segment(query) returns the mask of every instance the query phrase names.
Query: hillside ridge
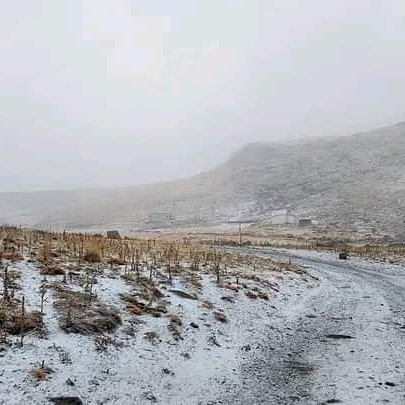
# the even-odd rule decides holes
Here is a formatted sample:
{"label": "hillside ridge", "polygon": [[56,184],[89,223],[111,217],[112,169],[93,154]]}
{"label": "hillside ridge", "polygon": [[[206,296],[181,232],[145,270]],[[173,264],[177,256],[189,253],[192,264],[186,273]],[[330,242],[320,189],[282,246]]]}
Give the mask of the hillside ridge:
{"label": "hillside ridge", "polygon": [[256,218],[265,219],[272,210],[290,207],[300,215],[313,217],[323,224],[339,223],[343,226],[365,225],[392,236],[405,234],[403,215],[405,211],[405,121],[392,126],[344,137],[318,138],[281,143],[251,143],[231,155],[230,159],[212,170],[187,178],[164,183],[112,189],[98,189],[21,193],[0,193],[0,222],[39,227],[84,228],[98,228],[115,227],[128,229],[147,226],[156,221],[156,216],[170,216],[172,222],[180,224],[220,223],[231,219]]}

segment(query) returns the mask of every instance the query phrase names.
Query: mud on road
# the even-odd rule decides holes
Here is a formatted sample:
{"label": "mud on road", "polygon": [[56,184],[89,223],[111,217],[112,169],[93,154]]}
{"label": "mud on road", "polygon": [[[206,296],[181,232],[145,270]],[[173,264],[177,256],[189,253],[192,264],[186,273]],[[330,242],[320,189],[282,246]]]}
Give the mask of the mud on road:
{"label": "mud on road", "polygon": [[329,404],[338,403],[354,405],[389,404],[405,404],[405,269],[398,266],[386,266],[368,263],[358,260],[340,261],[332,255],[270,250],[244,249],[242,253],[288,258],[306,267],[310,275],[319,280],[318,285],[293,299],[286,300],[285,306],[278,308],[277,316],[252,345],[252,351],[245,356],[240,369],[241,383],[237,386],[229,387],[221,403],[246,404]]}

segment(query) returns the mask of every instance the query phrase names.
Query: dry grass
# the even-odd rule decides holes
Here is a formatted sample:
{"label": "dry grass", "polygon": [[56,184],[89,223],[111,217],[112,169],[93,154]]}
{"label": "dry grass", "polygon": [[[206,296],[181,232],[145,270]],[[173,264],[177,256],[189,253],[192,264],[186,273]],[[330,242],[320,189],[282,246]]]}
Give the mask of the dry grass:
{"label": "dry grass", "polygon": [[109,347],[112,347],[119,348],[123,346],[123,343],[112,338],[110,336],[100,335],[95,338],[95,347],[96,351],[103,352],[107,351]]}
{"label": "dry grass", "polygon": [[222,288],[227,289],[231,291],[238,292],[240,290],[240,286],[236,285],[231,282],[227,281],[228,282],[223,282],[219,284],[219,287]]}
{"label": "dry grass", "polygon": [[35,380],[39,381],[43,381],[48,379],[53,372],[50,368],[47,368],[43,366],[39,367],[36,367],[30,370],[30,374]]}
{"label": "dry grass", "polygon": [[215,307],[214,304],[208,301],[203,301],[201,304],[202,307],[206,309],[211,310]]}
{"label": "dry grass", "polygon": [[[21,273],[18,271],[8,269],[7,276],[8,288],[10,292],[12,292],[21,289],[20,282],[21,277]],[[4,282],[4,275],[3,277],[3,284]]]}
{"label": "dry grass", "polygon": [[179,315],[175,314],[169,314],[168,317],[171,323],[175,324],[182,327],[183,323]]}
{"label": "dry grass", "polygon": [[[30,256],[45,265],[54,266],[56,261],[68,259],[79,263],[83,260],[89,263],[107,263],[113,266],[126,264],[131,266],[133,270],[140,267],[147,268],[152,264],[154,268],[164,269],[169,277],[189,270],[197,277],[189,276],[189,282],[197,288],[201,288],[198,276],[199,271],[215,273],[217,269],[222,276],[225,268],[231,270],[252,267],[256,268],[283,271],[271,260],[226,253],[212,244],[208,245],[205,240],[198,238],[184,241],[181,235],[178,235],[179,240],[150,240],[129,238],[118,240],[105,238],[101,235],[73,233],[54,233],[22,229],[15,227],[0,226],[0,245],[3,240],[3,252],[0,252],[6,260],[17,260],[24,256]],[[53,269],[43,270],[52,273]],[[292,267],[289,271],[295,271]]]}
{"label": "dry grass", "polygon": [[136,284],[135,282],[135,290],[130,294],[122,294],[121,299],[126,306],[126,309],[132,314],[138,316],[146,314],[150,314],[155,317],[159,317],[163,314],[167,313],[165,302],[163,301],[164,295],[156,286],[154,282],[145,278],[140,278]]}
{"label": "dry grass", "polygon": [[144,278],[140,278],[137,284],[137,287],[140,292],[140,296],[150,299],[160,299],[164,297],[164,295],[156,286],[156,284],[152,281],[148,279]]}
{"label": "dry grass", "polygon": [[89,263],[100,263],[102,260],[100,252],[96,247],[91,247],[87,249],[84,256],[84,260]]}
{"label": "dry grass", "polygon": [[110,264],[112,266],[120,266],[125,265],[125,261],[124,260],[117,257],[112,257],[108,259],[108,264]]}
{"label": "dry grass", "polygon": [[[161,317],[167,314],[168,301],[164,299],[174,294],[184,299],[197,300],[203,289],[202,276],[210,275],[216,278],[216,286],[235,292],[242,290],[245,281],[249,279],[259,284],[265,292],[270,289],[277,290],[278,285],[266,284],[258,276],[265,280],[268,272],[302,272],[303,270],[291,263],[280,263],[271,259],[228,253],[222,248],[204,244],[202,240],[186,241],[179,235],[179,240],[110,239],[97,235],[74,233],[54,233],[22,229],[15,227],[0,226],[0,254],[2,263],[27,257],[37,264],[42,275],[64,276],[64,283],[54,283],[54,306],[58,312],[60,328],[68,333],[99,334],[115,330],[122,322],[117,309],[99,301],[92,291],[92,287],[97,281],[97,277],[103,274],[116,279],[122,276],[133,289],[130,294],[124,294],[120,297],[128,312],[136,316],[147,315],[157,317]],[[10,333],[19,334],[21,312],[17,305],[6,308],[0,308],[0,329],[6,330]],[[43,329],[42,316],[37,311],[26,315],[24,333]],[[10,270],[8,280],[11,298],[18,286],[18,274],[13,274]],[[244,288],[252,298],[269,299],[268,295],[260,290],[248,292],[252,288]],[[170,319],[170,326],[176,334],[181,325],[177,319]],[[214,310],[214,304],[202,301],[201,306],[207,310]],[[173,286],[180,286],[175,282],[181,278],[185,282],[180,285],[187,291],[173,289]],[[214,315],[219,322],[227,322],[219,315]],[[85,287],[85,291],[80,293],[76,290],[78,286]],[[68,288],[68,283],[75,286],[74,290]],[[125,269],[117,267],[125,264]]]}
{"label": "dry grass", "polygon": [[144,338],[149,341],[153,344],[155,344],[155,345],[161,342],[161,341],[157,332],[153,331],[149,331],[144,334]]}
{"label": "dry grass", "polygon": [[59,325],[61,329],[68,333],[74,333],[86,335],[97,334],[114,331],[121,323],[121,319],[117,309],[99,302],[95,297],[91,298],[89,294],[70,290],[67,287],[60,284],[54,284],[53,287],[55,290],[55,299],[54,304],[59,316]]}
{"label": "dry grass", "polygon": [[46,265],[41,266],[40,270],[40,274],[43,275],[49,275],[54,276],[59,275],[63,275],[65,274],[65,270],[62,268],[56,265],[48,264],[44,264]]}
{"label": "dry grass", "polygon": [[154,305],[152,299],[147,302],[142,302],[139,297],[133,294],[122,294],[121,297],[122,300],[126,306],[127,311],[134,315],[139,316],[147,314],[150,314],[155,317],[159,317],[167,313],[167,308],[163,302],[159,301]]}
{"label": "dry grass", "polygon": [[1,255],[0,259],[12,261],[10,262],[17,262],[21,260],[22,258],[20,254],[17,252],[14,251],[10,252],[2,252]]}
{"label": "dry grass", "polygon": [[258,294],[256,292],[252,291],[246,291],[245,294],[248,298],[252,299],[256,299],[258,298]]}
{"label": "dry grass", "polygon": [[21,279],[21,273],[18,271],[12,270],[8,270],[8,278],[10,282],[15,282]]}
{"label": "dry grass", "polygon": [[183,324],[181,319],[178,315],[174,314],[168,316],[170,320],[168,326],[168,328],[172,335],[175,340],[179,340],[181,338],[182,330],[182,324]]}
{"label": "dry grass", "polygon": [[257,293],[259,298],[267,301],[269,300],[269,295],[266,293],[262,291],[258,291]]}
{"label": "dry grass", "polygon": [[216,320],[222,323],[226,323],[228,322],[227,318],[224,313],[216,311],[215,313],[214,311],[214,316]]}
{"label": "dry grass", "polygon": [[0,305],[0,330],[2,330],[8,334],[15,335],[34,333],[42,334],[44,331],[43,315],[38,311],[25,311],[24,317],[23,319],[21,307],[16,303],[12,303],[8,305]]}

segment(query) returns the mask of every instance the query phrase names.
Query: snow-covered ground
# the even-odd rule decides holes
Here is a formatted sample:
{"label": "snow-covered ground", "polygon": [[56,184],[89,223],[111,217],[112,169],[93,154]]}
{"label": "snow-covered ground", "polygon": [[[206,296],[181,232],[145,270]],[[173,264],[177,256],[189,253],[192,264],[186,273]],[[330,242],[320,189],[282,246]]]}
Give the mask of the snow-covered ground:
{"label": "snow-covered ground", "polygon": [[[309,275],[319,280],[319,285],[305,292],[296,300],[290,298],[279,314],[279,318],[265,332],[262,348],[254,352],[246,361],[242,368],[245,372],[244,384],[224,396],[226,403],[240,404],[253,403],[265,403],[277,405],[317,405],[331,403],[339,403],[351,405],[364,405],[388,403],[398,405],[405,404],[405,355],[403,350],[405,342],[405,266],[391,265],[355,258],[340,260],[334,255],[329,253],[272,249],[241,249],[243,253],[288,260],[306,267]],[[265,342],[270,342],[271,348]]]}
{"label": "snow-covered ground", "polygon": [[[0,346],[0,405],[43,404],[53,397],[78,397],[86,404],[146,404],[150,403],[173,404],[211,404],[220,396],[223,385],[240,385],[240,365],[246,352],[251,350],[250,345],[277,316],[277,308],[283,306],[286,300],[296,298],[309,286],[314,286],[316,282],[301,275],[287,272],[266,272],[265,279],[280,288],[278,292],[262,282],[246,279],[240,280],[240,292],[218,285],[214,275],[206,273],[200,276],[200,288],[193,287],[180,275],[174,277],[172,285],[163,282],[158,286],[164,293],[168,312],[158,319],[148,315],[136,316],[128,312],[120,296],[130,293],[135,286],[122,278],[124,269],[120,267],[113,271],[107,269],[99,276],[93,290],[99,301],[114,307],[119,311],[123,323],[113,332],[104,334],[110,343],[104,351],[96,350],[96,336],[87,336],[66,333],[60,329],[58,314],[54,306],[55,294],[51,288],[46,292],[44,306],[44,319],[47,335],[42,338],[32,334],[25,337],[23,348],[18,345],[19,337],[12,338],[12,347]],[[26,297],[27,310],[40,310],[40,289],[45,279],[34,264],[23,261],[9,267],[21,273],[20,288],[15,294],[16,298]],[[52,371],[46,379],[38,381],[29,372],[43,364]],[[169,315],[176,315],[181,321],[179,339],[169,328],[170,322]],[[246,292],[258,289],[269,296],[269,300],[248,298]],[[179,290],[198,295],[196,300],[179,296],[171,290]],[[84,289],[79,281],[68,281],[68,288],[77,291]],[[47,276],[46,283],[61,280],[61,276]],[[214,313],[224,314],[227,321],[222,323]]]}

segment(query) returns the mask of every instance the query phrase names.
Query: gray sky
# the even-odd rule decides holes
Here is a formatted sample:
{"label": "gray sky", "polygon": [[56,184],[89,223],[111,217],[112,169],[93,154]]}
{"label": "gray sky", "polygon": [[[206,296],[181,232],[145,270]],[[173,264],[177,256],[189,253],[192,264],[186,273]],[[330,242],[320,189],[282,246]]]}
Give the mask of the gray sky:
{"label": "gray sky", "polygon": [[343,135],[405,120],[405,3],[401,0],[85,0],[0,0],[1,9],[0,18],[0,191],[51,189],[93,186],[118,186],[152,182],[191,175],[210,168],[226,159],[230,153],[245,143],[261,140],[281,140],[306,136]]}

